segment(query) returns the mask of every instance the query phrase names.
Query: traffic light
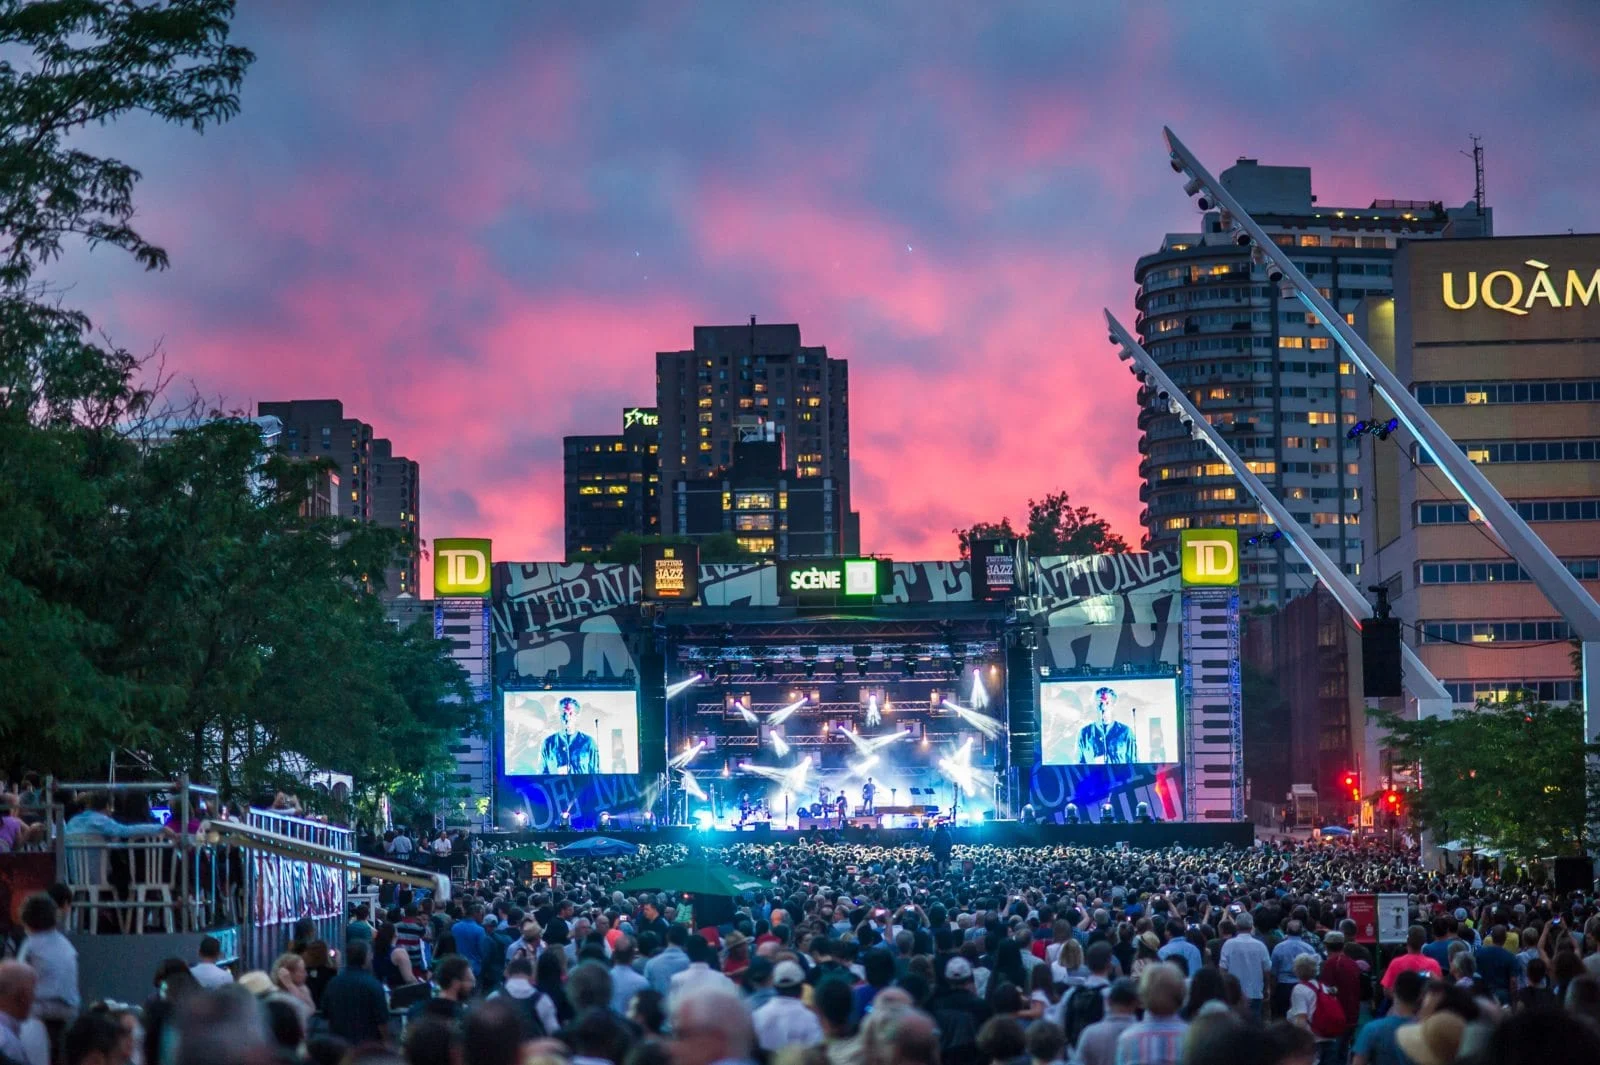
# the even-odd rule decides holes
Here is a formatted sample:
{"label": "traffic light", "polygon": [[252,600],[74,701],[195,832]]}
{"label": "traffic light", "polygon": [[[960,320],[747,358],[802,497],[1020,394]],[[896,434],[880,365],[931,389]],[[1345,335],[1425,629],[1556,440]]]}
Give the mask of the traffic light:
{"label": "traffic light", "polygon": [[1398,813],[1399,808],[1401,801],[1401,797],[1398,791],[1392,789],[1385,792],[1384,801],[1388,809],[1392,813]]}
{"label": "traffic light", "polygon": [[1360,798],[1359,779],[1357,774],[1353,772],[1346,772],[1343,777],[1343,785],[1347,791],[1352,801],[1360,802]]}

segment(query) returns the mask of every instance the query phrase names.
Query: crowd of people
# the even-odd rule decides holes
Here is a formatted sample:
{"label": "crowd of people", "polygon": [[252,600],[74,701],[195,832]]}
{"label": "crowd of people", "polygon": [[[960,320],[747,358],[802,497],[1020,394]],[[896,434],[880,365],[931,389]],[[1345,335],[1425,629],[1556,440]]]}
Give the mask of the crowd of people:
{"label": "crowd of people", "polygon": [[[1425,1065],[1600,1062],[1600,917],[1591,893],[1556,895],[1541,881],[1425,870],[1410,856],[1375,847],[1303,846],[1223,850],[957,846],[945,861],[927,847],[861,845],[806,839],[705,850],[655,845],[625,857],[560,862],[556,883],[522,881],[526,867],[485,852],[481,879],[462,885],[446,904],[404,891],[352,912],[341,957],[304,921],[268,970],[234,973],[221,964],[220,943],[203,941],[197,957],[164,962],[143,1007],[77,1003],[70,945],[57,932],[64,900],[40,894],[26,903],[19,959],[0,965],[0,1062],[44,1065],[44,1047],[68,1065],[297,1061],[438,1065],[639,1065],[768,1062],[774,1065],[1052,1065]],[[687,859],[728,863],[772,885],[742,898],[714,925],[698,900],[618,889],[629,876]],[[1379,946],[1349,917],[1349,894],[1406,893],[1412,926],[1405,946]]]}

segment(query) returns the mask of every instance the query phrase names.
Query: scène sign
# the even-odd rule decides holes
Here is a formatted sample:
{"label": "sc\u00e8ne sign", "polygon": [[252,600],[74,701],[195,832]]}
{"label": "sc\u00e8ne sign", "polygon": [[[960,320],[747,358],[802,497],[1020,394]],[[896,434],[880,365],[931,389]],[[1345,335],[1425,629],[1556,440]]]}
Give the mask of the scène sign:
{"label": "sc\u00e8ne sign", "polygon": [[880,559],[862,559],[840,559],[811,562],[779,562],[777,575],[780,594],[799,599],[831,600],[837,598],[870,598],[881,594]]}
{"label": "sc\u00e8ne sign", "polygon": [[789,576],[789,590],[839,590],[842,586],[843,575],[841,571],[812,568],[792,571]]}
{"label": "sc\u00e8ne sign", "polygon": [[1453,271],[1443,272],[1441,278],[1442,298],[1446,307],[1455,311],[1465,311],[1479,305],[1515,316],[1526,316],[1536,309],[1565,309],[1577,306],[1600,305],[1600,267],[1587,275],[1578,269],[1567,268],[1562,284],[1558,284],[1549,264],[1536,259],[1527,259],[1522,265],[1534,271],[1528,279],[1517,269],[1497,269],[1480,274],[1476,271],[1466,271],[1464,280],[1459,280]]}

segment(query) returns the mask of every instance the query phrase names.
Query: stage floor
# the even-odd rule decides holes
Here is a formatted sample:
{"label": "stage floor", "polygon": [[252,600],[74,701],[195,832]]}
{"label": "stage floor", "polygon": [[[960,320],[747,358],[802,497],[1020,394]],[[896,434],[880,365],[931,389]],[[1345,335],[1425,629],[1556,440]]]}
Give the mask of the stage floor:
{"label": "stage floor", "polygon": [[[1114,847],[1124,843],[1131,847],[1156,848],[1180,845],[1186,848],[1249,847],[1255,842],[1255,825],[1250,822],[1195,823],[1179,822],[1028,825],[1013,821],[997,821],[951,830],[954,843],[967,845],[1040,846],[1056,845]],[[623,831],[590,832],[560,831],[497,833],[485,838],[518,842],[537,841],[560,845],[590,836],[601,835],[637,843],[696,843],[721,847],[741,843],[794,843],[803,839],[902,846],[926,842],[930,833],[916,828],[871,830],[850,828],[808,831],[775,829],[734,831],[673,826],[649,832]]]}

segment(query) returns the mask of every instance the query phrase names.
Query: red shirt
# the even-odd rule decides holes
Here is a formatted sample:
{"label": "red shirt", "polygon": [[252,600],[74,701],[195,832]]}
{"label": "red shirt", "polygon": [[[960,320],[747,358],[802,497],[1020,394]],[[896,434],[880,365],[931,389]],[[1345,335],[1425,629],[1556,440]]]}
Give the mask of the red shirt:
{"label": "red shirt", "polygon": [[1322,966],[1320,979],[1336,996],[1344,1013],[1347,1031],[1354,1030],[1359,1020],[1360,1012],[1360,968],[1358,963],[1341,952],[1331,952]]}
{"label": "red shirt", "polygon": [[1422,954],[1412,954],[1408,952],[1397,957],[1390,962],[1380,982],[1381,986],[1386,990],[1392,990],[1395,981],[1400,973],[1406,971],[1418,971],[1432,978],[1439,978],[1443,975],[1441,968],[1435,960]]}

